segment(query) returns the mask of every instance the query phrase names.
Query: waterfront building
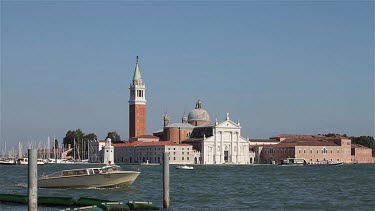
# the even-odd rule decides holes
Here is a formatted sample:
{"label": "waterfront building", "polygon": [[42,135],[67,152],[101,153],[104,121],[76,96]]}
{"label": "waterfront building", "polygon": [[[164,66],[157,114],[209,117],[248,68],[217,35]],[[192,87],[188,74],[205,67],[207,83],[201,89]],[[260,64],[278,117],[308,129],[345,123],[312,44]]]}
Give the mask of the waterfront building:
{"label": "waterfront building", "polygon": [[249,164],[254,162],[254,156],[256,155],[249,150],[249,141],[241,136],[241,127],[239,122],[237,123],[233,122],[229,117],[228,112],[226,118],[223,122],[218,123],[217,121],[213,124],[197,126],[193,130],[190,138],[181,143],[192,144],[196,150],[200,152],[201,156],[199,160],[195,160],[195,163],[208,164]]}
{"label": "waterfront building", "polygon": [[351,147],[351,153],[352,159],[351,159],[353,164],[362,163],[374,163],[374,159],[372,155],[372,149],[358,144],[352,144]]}
{"label": "waterfront building", "polygon": [[140,69],[138,59],[138,55],[137,57],[135,71],[134,71],[132,83],[129,88],[130,92],[129,109],[129,139],[135,137],[146,135],[146,88],[145,83],[143,83]]}
{"label": "waterfront building", "polygon": [[313,163],[332,162],[352,163],[351,150],[351,140],[343,137],[339,138],[319,137],[318,136],[314,137],[309,135],[304,135],[302,136],[291,136],[287,138],[281,138],[280,144],[276,144],[260,145],[254,146],[254,151],[256,155],[254,160],[258,163],[269,164],[280,164],[288,158],[295,158],[304,159],[308,163],[315,164]]}
{"label": "waterfront building", "polygon": [[150,142],[136,141],[133,142],[115,143],[113,144],[116,150],[114,154],[116,163],[137,164],[151,164],[156,163],[160,164],[163,163],[163,155],[166,151],[169,155],[169,164],[194,164],[194,156],[196,156],[192,146],[188,144],[180,144],[172,142],[166,141]]}

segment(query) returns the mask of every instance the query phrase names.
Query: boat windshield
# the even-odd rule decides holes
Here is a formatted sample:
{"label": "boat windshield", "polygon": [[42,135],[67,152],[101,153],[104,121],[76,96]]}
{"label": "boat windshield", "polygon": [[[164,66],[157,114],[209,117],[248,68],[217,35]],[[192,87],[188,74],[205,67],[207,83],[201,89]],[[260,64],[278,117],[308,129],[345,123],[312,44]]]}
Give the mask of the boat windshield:
{"label": "boat windshield", "polygon": [[68,170],[62,171],[62,176],[67,176],[82,175],[87,175],[87,170],[85,169],[77,169],[75,170]]}
{"label": "boat windshield", "polygon": [[102,167],[102,172],[105,172],[103,173],[108,172],[117,171],[121,170],[120,166],[112,165],[110,166],[108,166]]}

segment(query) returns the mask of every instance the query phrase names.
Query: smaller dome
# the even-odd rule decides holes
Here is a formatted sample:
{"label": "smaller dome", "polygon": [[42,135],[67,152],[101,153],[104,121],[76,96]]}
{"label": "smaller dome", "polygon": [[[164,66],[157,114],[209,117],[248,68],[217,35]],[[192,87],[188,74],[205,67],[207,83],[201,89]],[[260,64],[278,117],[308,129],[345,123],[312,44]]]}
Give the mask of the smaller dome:
{"label": "smaller dome", "polygon": [[182,119],[182,123],[188,123],[188,119],[186,115],[185,116],[185,112],[184,111]]}

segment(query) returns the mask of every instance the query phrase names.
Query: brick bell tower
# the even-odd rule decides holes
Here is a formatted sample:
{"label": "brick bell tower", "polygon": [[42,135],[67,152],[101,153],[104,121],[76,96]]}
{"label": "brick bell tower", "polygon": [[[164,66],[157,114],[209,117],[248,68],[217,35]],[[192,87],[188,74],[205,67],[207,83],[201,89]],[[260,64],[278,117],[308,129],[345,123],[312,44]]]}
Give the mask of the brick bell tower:
{"label": "brick bell tower", "polygon": [[132,84],[130,84],[130,88],[129,113],[129,139],[133,137],[137,137],[146,134],[146,106],[145,89],[145,85],[142,81],[141,72],[139,66],[138,59],[137,55],[135,71],[134,72]]}

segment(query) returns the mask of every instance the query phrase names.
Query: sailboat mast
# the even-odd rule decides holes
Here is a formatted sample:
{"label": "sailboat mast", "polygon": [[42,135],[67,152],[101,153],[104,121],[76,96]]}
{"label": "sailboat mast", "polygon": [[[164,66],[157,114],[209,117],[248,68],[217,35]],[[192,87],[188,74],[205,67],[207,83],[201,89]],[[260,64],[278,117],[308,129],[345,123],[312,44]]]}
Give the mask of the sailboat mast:
{"label": "sailboat mast", "polygon": [[48,150],[47,149],[48,157],[48,161],[50,158],[50,136],[48,136],[48,141],[47,148]]}

